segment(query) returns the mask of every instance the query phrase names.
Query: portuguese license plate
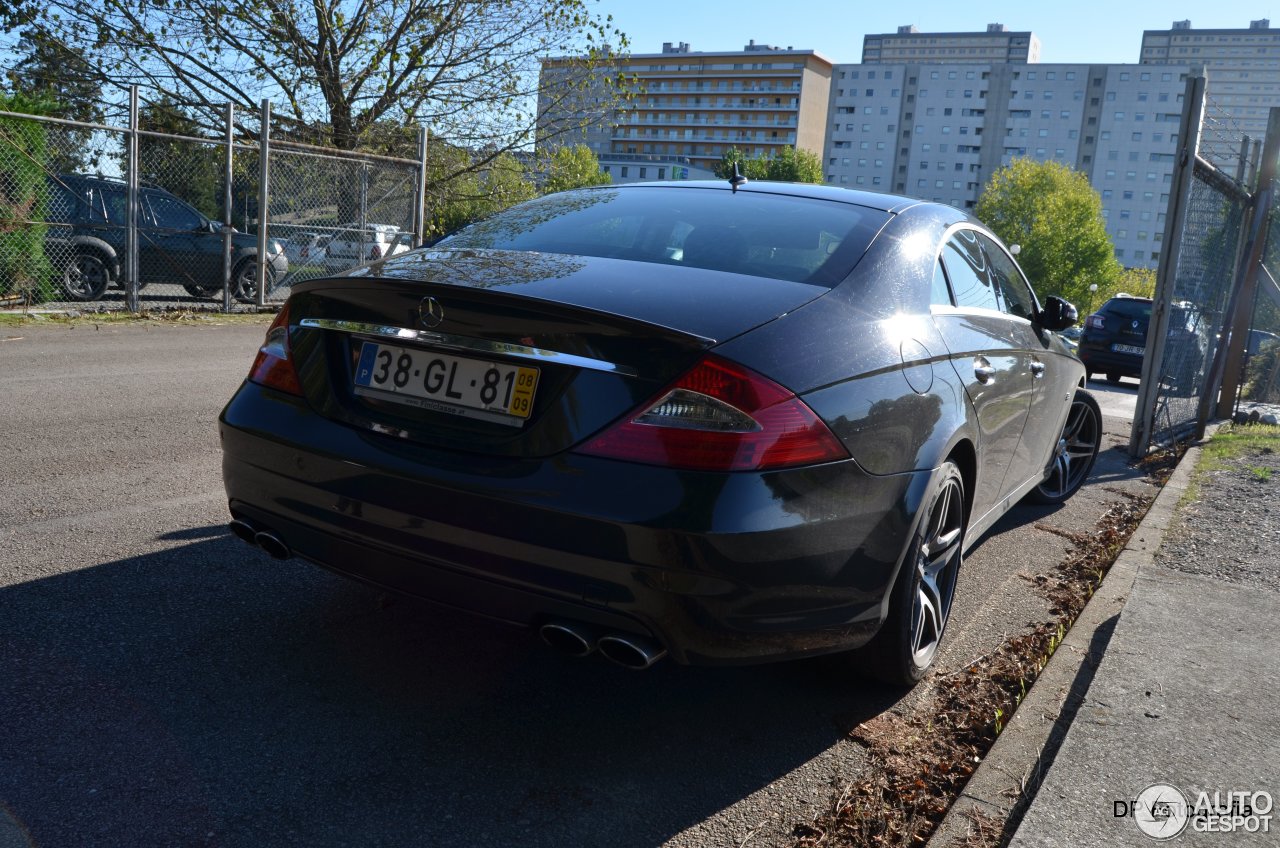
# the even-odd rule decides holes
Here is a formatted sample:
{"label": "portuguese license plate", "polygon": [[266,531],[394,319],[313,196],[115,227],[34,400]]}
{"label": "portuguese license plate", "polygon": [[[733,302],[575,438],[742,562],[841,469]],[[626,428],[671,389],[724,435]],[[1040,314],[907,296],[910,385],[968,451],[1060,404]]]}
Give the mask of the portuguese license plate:
{"label": "portuguese license plate", "polygon": [[1112,351],[1114,352],[1138,355],[1144,355],[1145,351],[1144,347],[1117,343],[1112,345]]}
{"label": "portuguese license plate", "polygon": [[530,414],[539,376],[538,368],[499,363],[425,350],[414,349],[365,341],[362,346],[354,378],[355,394],[395,401],[420,408],[521,427]]}

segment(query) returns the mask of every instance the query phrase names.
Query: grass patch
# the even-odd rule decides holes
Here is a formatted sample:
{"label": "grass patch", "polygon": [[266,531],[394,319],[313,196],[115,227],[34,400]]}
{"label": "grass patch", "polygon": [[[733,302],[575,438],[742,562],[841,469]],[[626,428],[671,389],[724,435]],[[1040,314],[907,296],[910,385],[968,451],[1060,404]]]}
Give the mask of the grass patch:
{"label": "grass patch", "polygon": [[262,313],[230,313],[177,310],[157,310],[134,314],[121,311],[87,312],[27,312],[0,312],[0,327],[15,327],[49,325],[68,326],[84,325],[161,323],[176,325],[191,325],[212,326],[234,324],[257,325],[267,325],[274,319],[274,311]]}
{"label": "grass patch", "polygon": [[[1239,425],[1233,423],[1222,426],[1213,437],[1202,445],[1200,460],[1178,504],[1179,509],[1199,499],[1202,481],[1208,474],[1226,469],[1243,457],[1280,452],[1280,426],[1248,423]],[[1271,470],[1263,465],[1249,470],[1258,482],[1269,482]]]}
{"label": "grass patch", "polygon": [[1226,467],[1229,462],[1243,456],[1261,453],[1271,453],[1280,448],[1280,426],[1257,424],[1231,425],[1223,426],[1203,447],[1199,470],[1213,471]]}

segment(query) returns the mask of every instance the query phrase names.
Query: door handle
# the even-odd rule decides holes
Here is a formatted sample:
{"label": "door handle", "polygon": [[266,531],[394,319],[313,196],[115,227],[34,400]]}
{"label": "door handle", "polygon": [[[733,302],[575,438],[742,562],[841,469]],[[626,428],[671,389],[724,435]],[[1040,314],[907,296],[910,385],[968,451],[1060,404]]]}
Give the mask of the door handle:
{"label": "door handle", "polygon": [[973,365],[974,373],[978,381],[985,384],[993,380],[996,370],[984,357],[975,357]]}
{"label": "door handle", "polygon": [[1033,375],[1038,378],[1043,377],[1046,367],[1044,363],[1039,361],[1033,361],[1030,366],[1030,370]]}

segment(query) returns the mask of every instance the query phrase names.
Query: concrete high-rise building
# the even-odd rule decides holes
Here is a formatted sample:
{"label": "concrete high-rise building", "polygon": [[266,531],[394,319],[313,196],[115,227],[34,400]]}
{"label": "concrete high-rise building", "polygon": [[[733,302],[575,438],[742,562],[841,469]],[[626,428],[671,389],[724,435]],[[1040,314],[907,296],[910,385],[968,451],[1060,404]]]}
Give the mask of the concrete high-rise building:
{"label": "concrete high-rise building", "polygon": [[862,64],[883,63],[1035,63],[1039,61],[1040,42],[1032,32],[1010,32],[1002,23],[988,24],[985,32],[922,33],[913,25],[899,26],[897,32],[864,36]]}
{"label": "concrete high-rise building", "polygon": [[[541,105],[540,145],[587,144],[604,163],[615,157],[652,164],[650,179],[655,178],[658,161],[679,160],[696,172],[708,171],[732,147],[753,158],[773,156],[785,146],[822,154],[833,63],[814,51],[783,48],[751,42],[740,52],[693,52],[687,43],[664,44],[662,53],[623,56],[611,70],[629,81],[632,96],[611,115],[592,123],[590,105],[604,101],[602,88],[586,92],[562,107]],[[542,71],[545,90],[549,76],[573,73],[572,57],[544,59]]]}
{"label": "concrete high-rise building", "polygon": [[836,65],[832,86],[824,174],[829,184],[904,194],[972,209],[989,175],[1018,157],[1059,161],[1085,173],[1100,194],[1117,258],[1128,267],[1154,267],[1159,256],[1173,169],[1187,68],[1128,65],[1011,64],[869,64]]}
{"label": "concrete high-rise building", "polygon": [[1143,33],[1140,62],[1145,65],[1203,65],[1207,72],[1207,96],[1212,105],[1211,117],[1218,117],[1229,124],[1232,134],[1245,134],[1258,141],[1265,137],[1269,108],[1280,103],[1280,29],[1271,29],[1269,19],[1251,21],[1248,29],[1193,29],[1189,20],[1177,21],[1168,30],[1147,30]]}

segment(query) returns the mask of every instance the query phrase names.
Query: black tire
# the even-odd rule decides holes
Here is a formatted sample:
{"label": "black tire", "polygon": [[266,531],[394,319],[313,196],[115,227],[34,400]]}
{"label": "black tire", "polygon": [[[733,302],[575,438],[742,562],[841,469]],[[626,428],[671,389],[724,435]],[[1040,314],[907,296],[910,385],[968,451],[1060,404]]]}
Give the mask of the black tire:
{"label": "black tire", "polygon": [[[239,302],[250,304],[257,302],[257,276],[256,257],[250,256],[240,261],[233,269],[231,284],[233,297]],[[268,291],[271,283],[272,276],[271,268],[267,268]]]}
{"label": "black tire", "polygon": [[1086,481],[1098,455],[1102,438],[1102,425],[1100,407],[1092,394],[1085,390],[1077,389],[1061,435],[1055,448],[1053,459],[1043,481],[1026,496],[1029,502],[1043,504],[1060,504],[1070,498]]}
{"label": "black tire", "polygon": [[222,295],[222,288],[220,285],[215,287],[196,285],[197,284],[184,284],[183,288],[193,297],[202,299],[207,298],[211,298]]}
{"label": "black tire", "polygon": [[1106,375],[1107,382],[1113,385],[1117,385],[1121,383],[1122,377],[1119,373],[1109,372]]}
{"label": "black tire", "polygon": [[82,302],[99,300],[113,280],[109,267],[100,254],[93,252],[77,252],[63,274],[62,287],[68,299]]}
{"label": "black tire", "polygon": [[957,465],[949,459],[935,472],[933,482],[922,506],[917,528],[902,564],[891,596],[888,616],[877,635],[865,646],[854,652],[853,658],[861,671],[893,686],[913,686],[922,679],[932,663],[949,619],[956,583],[961,565],[967,518],[965,510],[964,479]]}

